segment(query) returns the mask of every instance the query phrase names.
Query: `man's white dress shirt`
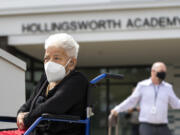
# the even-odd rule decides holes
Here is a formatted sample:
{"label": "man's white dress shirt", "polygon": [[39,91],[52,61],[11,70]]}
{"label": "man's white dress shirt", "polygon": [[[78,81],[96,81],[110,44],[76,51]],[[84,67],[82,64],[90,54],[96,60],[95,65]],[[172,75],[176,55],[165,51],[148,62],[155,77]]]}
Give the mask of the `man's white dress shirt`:
{"label": "man's white dress shirt", "polygon": [[164,81],[162,81],[162,83],[157,86],[156,86],[153,84],[151,79],[147,79],[138,83],[133,93],[124,101],[120,104],[118,105],[114,108],[118,113],[121,112],[126,111],[134,107],[139,103],[140,108],[139,121],[142,122],[146,122],[154,124],[161,124],[168,123],[167,114],[168,116],[168,105],[169,105],[174,109],[180,109],[180,101],[175,94],[173,90],[172,85]]}

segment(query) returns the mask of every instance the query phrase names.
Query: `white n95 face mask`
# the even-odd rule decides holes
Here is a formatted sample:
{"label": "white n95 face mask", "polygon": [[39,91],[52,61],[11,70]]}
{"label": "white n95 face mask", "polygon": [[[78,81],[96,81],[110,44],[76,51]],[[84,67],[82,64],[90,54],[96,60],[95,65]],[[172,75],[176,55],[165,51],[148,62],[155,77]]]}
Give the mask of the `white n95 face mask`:
{"label": "white n95 face mask", "polygon": [[45,64],[44,65],[45,71],[47,78],[48,82],[54,82],[62,80],[66,75],[66,71],[65,68],[67,66],[70,60],[69,60],[65,66],[65,67],[62,65],[54,62],[50,61]]}

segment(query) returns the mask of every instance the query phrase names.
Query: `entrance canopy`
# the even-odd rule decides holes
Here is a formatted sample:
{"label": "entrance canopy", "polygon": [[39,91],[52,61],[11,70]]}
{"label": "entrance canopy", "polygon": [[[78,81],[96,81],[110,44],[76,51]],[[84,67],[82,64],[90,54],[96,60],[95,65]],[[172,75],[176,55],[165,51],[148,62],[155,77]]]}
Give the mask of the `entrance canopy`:
{"label": "entrance canopy", "polygon": [[[80,50],[78,58],[78,66],[113,66],[134,65],[142,65],[151,64],[156,61],[163,61],[168,64],[171,64],[176,63],[176,65],[180,64],[179,57],[180,59],[180,52],[179,54],[180,46],[180,39],[163,39],[161,40],[140,40],[132,41],[100,42],[91,42],[87,43],[80,42]],[[43,60],[44,50],[44,46],[42,45],[26,45],[22,46],[16,46],[16,48],[38,59]]]}
{"label": "entrance canopy", "polygon": [[[8,36],[8,44],[36,58],[41,60],[43,59],[44,51],[43,47],[44,41],[48,36],[55,33],[64,32],[71,34],[80,44],[80,50],[78,66],[105,66],[128,65],[139,65],[150,64],[155,61],[163,61],[169,64],[173,64],[178,65],[179,63],[178,59],[179,55],[178,51],[180,48],[180,17],[178,13],[180,13],[180,2],[176,1],[140,2],[132,6],[133,2],[127,3],[109,2],[109,7],[105,1],[103,3],[97,4],[91,3],[85,10],[81,4],[72,6],[68,5],[64,5],[69,10],[62,8],[58,8],[54,5],[49,6],[48,8],[43,6],[40,9],[36,7],[27,7],[28,10],[21,8],[12,14],[12,8],[2,9],[0,16],[0,36]],[[59,5],[59,6],[63,7],[63,5]]]}

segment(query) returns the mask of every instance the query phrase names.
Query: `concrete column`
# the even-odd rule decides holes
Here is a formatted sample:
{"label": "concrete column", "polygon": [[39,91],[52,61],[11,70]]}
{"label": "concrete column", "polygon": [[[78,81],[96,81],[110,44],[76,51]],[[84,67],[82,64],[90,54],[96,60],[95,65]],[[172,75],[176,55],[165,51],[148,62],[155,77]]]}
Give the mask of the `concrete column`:
{"label": "concrete column", "polygon": [[175,66],[174,71],[174,79],[173,84],[175,85],[173,85],[175,90],[178,97],[180,97],[180,66]]}
{"label": "concrete column", "polygon": [[0,36],[0,48],[4,50],[8,50],[8,37],[6,36]]}

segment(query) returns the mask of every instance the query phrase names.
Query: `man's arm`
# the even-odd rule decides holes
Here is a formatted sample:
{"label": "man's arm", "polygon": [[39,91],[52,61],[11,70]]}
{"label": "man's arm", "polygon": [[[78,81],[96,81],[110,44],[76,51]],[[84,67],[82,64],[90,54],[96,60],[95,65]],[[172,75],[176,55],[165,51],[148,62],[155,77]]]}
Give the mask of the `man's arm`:
{"label": "man's arm", "polygon": [[124,101],[118,105],[113,109],[112,109],[111,113],[117,116],[119,112],[127,111],[127,110],[132,108],[136,106],[136,105],[140,99],[141,95],[141,86],[138,84],[133,93]]}
{"label": "man's arm", "polygon": [[174,109],[180,109],[180,99],[176,96],[172,87],[172,85],[169,93],[169,102],[170,106]]}

